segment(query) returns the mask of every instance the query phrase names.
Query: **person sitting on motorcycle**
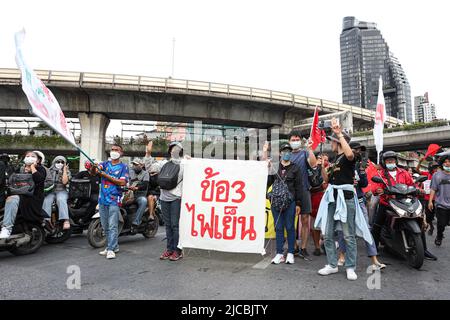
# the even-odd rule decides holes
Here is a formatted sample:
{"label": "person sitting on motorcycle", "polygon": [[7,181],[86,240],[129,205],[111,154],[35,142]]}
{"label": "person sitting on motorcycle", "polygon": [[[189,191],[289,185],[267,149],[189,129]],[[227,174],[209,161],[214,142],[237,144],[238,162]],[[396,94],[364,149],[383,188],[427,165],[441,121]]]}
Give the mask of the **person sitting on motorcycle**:
{"label": "person sitting on motorcycle", "polygon": [[64,221],[63,226],[63,230],[67,230],[70,229],[69,213],[67,204],[68,196],[67,186],[71,177],[70,171],[69,171],[66,158],[62,156],[57,156],[53,161],[46,178],[46,184],[51,186],[50,192],[46,196],[44,200],[43,209],[49,218],[51,217],[52,209],[52,205],[56,197],[56,201],[58,209],[58,216],[60,221]]}
{"label": "person sitting on motorcycle", "polygon": [[149,174],[149,183],[147,195],[147,200],[150,219],[154,220],[155,216],[155,212],[157,199],[160,195],[160,189],[157,180],[158,176],[158,172],[159,172],[161,168],[161,164],[152,157],[151,155],[153,143],[151,140],[146,147],[146,152],[145,156],[143,160],[145,165],[145,169]]}
{"label": "person sitting on motorcycle", "polygon": [[131,171],[130,169],[130,185],[129,189],[134,191],[134,202],[136,202],[138,206],[135,216],[134,220],[131,227],[131,233],[135,234],[138,228],[141,223],[142,217],[144,213],[147,206],[147,192],[149,180],[149,174],[144,168],[144,163],[141,159],[136,159],[131,162],[133,166]]}
{"label": "person sitting on motorcycle", "polygon": [[11,236],[18,210],[25,219],[35,221],[41,222],[43,217],[42,214],[42,207],[44,199],[44,183],[46,176],[46,171],[42,164],[45,158],[41,152],[30,151],[25,154],[24,161],[25,165],[19,169],[20,173],[31,173],[34,184],[33,196],[21,195],[11,195],[6,199],[4,217],[2,223],[2,229],[0,233],[0,239],[6,239]]}
{"label": "person sitting on motorcycle", "polygon": [[[380,176],[388,186],[394,186],[397,184],[403,184],[409,186],[414,186],[414,182],[410,174],[405,170],[398,167],[398,156],[396,152],[392,151],[385,151],[382,156],[381,166],[383,170],[378,171]],[[385,223],[386,217],[386,211],[388,207],[388,202],[389,196],[385,195],[384,192],[385,184],[372,183],[372,192],[377,195],[380,195],[380,199],[377,212],[373,218],[372,234],[376,245],[378,248],[382,228]],[[433,260],[438,259],[428,251],[426,245],[425,233],[422,230],[422,240],[424,244],[425,254],[425,258]]]}

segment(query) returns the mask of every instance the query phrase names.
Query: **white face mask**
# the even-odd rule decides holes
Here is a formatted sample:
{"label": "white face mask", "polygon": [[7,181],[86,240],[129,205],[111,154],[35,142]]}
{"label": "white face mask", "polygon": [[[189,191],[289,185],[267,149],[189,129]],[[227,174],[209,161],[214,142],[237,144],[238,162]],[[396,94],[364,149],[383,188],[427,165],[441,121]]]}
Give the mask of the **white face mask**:
{"label": "white face mask", "polygon": [[116,151],[111,151],[110,154],[110,156],[112,160],[116,160],[120,158],[120,153]]}
{"label": "white face mask", "polygon": [[36,163],[37,162],[37,158],[30,156],[26,156],[24,159],[24,163],[27,165],[31,165]]}
{"label": "white face mask", "polygon": [[59,170],[61,170],[63,168],[64,164],[60,163],[56,163],[58,164],[55,164],[55,168]]}
{"label": "white face mask", "polygon": [[297,150],[301,148],[301,141],[292,141],[294,142],[290,142],[291,147],[295,150]]}

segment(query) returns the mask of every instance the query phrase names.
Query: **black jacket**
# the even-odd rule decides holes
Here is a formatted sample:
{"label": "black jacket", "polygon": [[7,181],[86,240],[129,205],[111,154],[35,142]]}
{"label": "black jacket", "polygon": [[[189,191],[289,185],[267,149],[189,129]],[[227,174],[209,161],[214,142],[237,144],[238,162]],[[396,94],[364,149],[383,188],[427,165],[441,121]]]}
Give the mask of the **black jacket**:
{"label": "black jacket", "polygon": [[32,221],[39,223],[43,220],[42,208],[44,199],[44,183],[46,176],[46,171],[44,167],[39,164],[36,168],[36,172],[31,175],[35,184],[34,192],[33,196],[20,195],[19,209],[20,213],[25,220]]}
{"label": "black jacket", "polygon": [[287,185],[290,192],[294,197],[297,206],[301,207],[301,203],[303,186],[302,176],[300,171],[300,167],[291,162],[288,166],[284,167],[279,162],[278,174],[269,175],[268,180],[268,188],[274,183],[275,179],[279,179],[284,176],[282,176],[282,171],[283,169],[287,170],[284,179]]}

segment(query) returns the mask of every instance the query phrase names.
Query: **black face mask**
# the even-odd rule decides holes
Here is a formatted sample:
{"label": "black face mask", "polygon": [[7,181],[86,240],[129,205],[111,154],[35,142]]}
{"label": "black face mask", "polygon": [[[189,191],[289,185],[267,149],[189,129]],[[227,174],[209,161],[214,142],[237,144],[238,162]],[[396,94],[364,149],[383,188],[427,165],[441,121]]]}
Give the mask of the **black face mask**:
{"label": "black face mask", "polygon": [[133,169],[136,174],[138,174],[142,172],[142,168],[135,168]]}

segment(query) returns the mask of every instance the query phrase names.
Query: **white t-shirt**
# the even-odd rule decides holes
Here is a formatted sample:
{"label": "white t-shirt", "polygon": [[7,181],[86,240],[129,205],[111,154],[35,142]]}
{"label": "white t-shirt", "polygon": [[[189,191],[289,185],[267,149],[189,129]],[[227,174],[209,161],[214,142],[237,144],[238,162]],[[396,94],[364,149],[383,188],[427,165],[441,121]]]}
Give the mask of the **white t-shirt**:
{"label": "white t-shirt", "polygon": [[397,170],[393,171],[389,171],[389,173],[394,179],[396,181]]}

